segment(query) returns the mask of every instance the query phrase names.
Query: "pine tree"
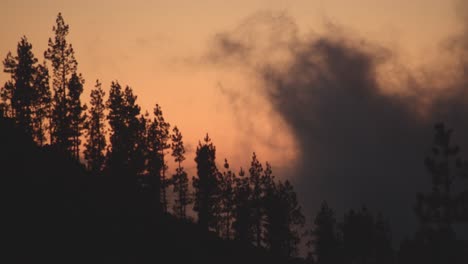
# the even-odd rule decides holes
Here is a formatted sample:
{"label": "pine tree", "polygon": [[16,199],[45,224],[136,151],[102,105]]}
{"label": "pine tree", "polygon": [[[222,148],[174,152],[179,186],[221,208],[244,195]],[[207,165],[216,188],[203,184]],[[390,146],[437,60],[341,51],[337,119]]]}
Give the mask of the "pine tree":
{"label": "pine tree", "polygon": [[162,164],[161,179],[161,198],[162,208],[164,212],[167,212],[168,203],[167,198],[167,188],[169,184],[168,180],[166,177],[167,165],[165,159],[165,151],[171,147],[168,141],[170,137],[170,124],[165,121],[161,107],[157,103],[154,110],[155,121],[153,121],[157,124],[159,139],[159,143],[160,155]]}
{"label": "pine tree", "polygon": [[323,202],[320,209],[315,218],[313,233],[312,231],[313,240],[310,241],[310,244],[314,246],[315,251],[315,255],[317,259],[318,263],[328,264],[337,263],[341,254],[340,249],[340,244],[336,222],[335,214],[333,210],[329,207],[325,200]]}
{"label": "pine tree", "polygon": [[36,73],[34,82],[35,92],[34,98],[33,123],[33,131],[34,137],[36,141],[39,145],[43,145],[46,140],[46,132],[48,129],[48,124],[47,122],[50,116],[51,96],[50,88],[49,83],[49,72],[45,63],[36,67]]}
{"label": "pine tree", "polygon": [[343,239],[344,253],[346,260],[350,262],[367,263],[373,258],[373,247],[374,217],[364,206],[361,210],[357,211],[352,210],[345,215],[343,223],[341,225]]}
{"label": "pine tree", "polygon": [[207,133],[204,139],[203,145],[200,141],[196,151],[196,156],[195,160],[197,164],[197,177],[193,177],[193,186],[195,190],[195,202],[194,209],[198,214],[198,223],[203,229],[208,230],[210,227],[215,228],[217,227],[216,208],[218,201],[218,172],[215,161],[216,155],[216,149]]}
{"label": "pine tree", "polygon": [[300,242],[300,231],[304,224],[305,220],[298,202],[296,193],[289,181],[280,182],[271,184],[269,189],[267,189],[264,199],[265,221],[265,241],[267,246],[272,253],[285,257],[292,257],[297,255],[298,251],[298,246]]}
{"label": "pine tree", "polygon": [[4,92],[5,99],[9,100],[11,104],[12,115],[15,119],[16,123],[24,130],[27,135],[33,137],[33,115],[35,98],[36,92],[35,94],[34,80],[36,73],[36,66],[37,60],[32,51],[32,46],[28,41],[26,37],[22,37],[17,47],[17,54],[15,57],[9,52],[3,63],[4,65],[4,72],[11,74],[11,81],[5,85]]}
{"label": "pine tree", "polygon": [[187,174],[181,164],[185,159],[185,149],[183,144],[182,135],[176,125],[173,129],[173,132],[171,136],[172,142],[171,146],[172,150],[172,155],[174,159],[178,166],[172,180],[173,186],[173,190],[176,196],[174,205],[173,209],[176,216],[182,219],[186,219],[186,207],[192,202],[189,194],[188,183],[188,179]]}
{"label": "pine tree", "polygon": [[302,212],[302,208],[299,204],[296,193],[291,183],[287,179],[283,185],[280,181],[279,186],[279,192],[283,198],[285,202],[285,210],[287,222],[287,236],[285,237],[286,243],[286,256],[290,257],[298,255],[298,246],[300,242],[301,235],[300,234],[305,222],[305,218]]}
{"label": "pine tree", "polygon": [[425,165],[432,178],[432,192],[427,194],[418,194],[418,203],[415,209],[418,217],[424,228],[433,228],[443,232],[452,233],[452,224],[458,220],[457,207],[457,196],[455,193],[453,182],[457,179],[457,173],[461,173],[462,163],[459,154],[460,150],[458,146],[451,146],[451,138],[452,130],[446,129],[444,124],[436,124],[435,127],[436,132],[432,149],[432,155],[425,159]]}
{"label": "pine tree", "polygon": [[169,131],[170,127],[169,123],[165,121],[161,107],[156,103],[153,113],[154,117],[149,129],[148,133],[150,149],[150,170],[151,184],[158,201],[160,208],[163,212],[167,212],[167,196],[166,191],[168,184],[165,173],[167,169],[167,165],[165,161],[165,151],[172,146],[168,142],[170,135]]}
{"label": "pine tree", "polygon": [[221,217],[220,222],[221,226],[222,234],[219,234],[225,239],[231,239],[232,227],[232,220],[234,211],[235,201],[233,198],[235,189],[234,191],[236,177],[235,173],[230,170],[228,161],[225,159],[224,167],[225,169],[220,180],[219,186],[220,196],[220,209]]}
{"label": "pine tree", "polygon": [[105,93],[102,88],[102,84],[97,80],[94,88],[91,92],[90,98],[90,107],[85,124],[86,128],[86,140],[84,153],[89,171],[94,175],[98,175],[103,169],[105,158],[104,152],[106,147],[105,130],[105,103],[104,99]]}
{"label": "pine tree", "polygon": [[[69,32],[69,27],[65,22],[60,12],[56,20],[56,25],[52,28],[55,35],[54,39],[50,38],[48,44],[49,48],[44,53],[45,58],[51,62],[53,73],[53,88],[54,92],[53,97],[51,121],[51,142],[56,145],[60,150],[68,152],[76,156],[76,144],[73,140],[74,135],[71,115],[69,95],[77,93],[75,91],[71,93],[67,90],[77,87],[69,87],[70,84],[78,84],[75,76],[75,81],[71,82],[72,75],[76,75],[77,67],[77,62],[74,55],[74,51],[71,44],[68,43],[66,38]],[[77,102],[74,97],[72,105]]]}
{"label": "pine tree", "polygon": [[235,181],[234,188],[234,204],[233,221],[232,226],[234,235],[234,239],[237,240],[246,245],[252,241],[252,234],[251,230],[252,224],[250,194],[251,196],[251,190],[249,186],[249,181],[245,174],[244,170],[241,168]]}
{"label": "pine tree", "polygon": [[138,122],[135,156],[134,158],[136,163],[135,166],[136,166],[137,176],[144,177],[148,176],[149,168],[148,170],[149,148],[149,140],[148,135],[151,122],[149,118],[149,113],[146,111],[144,115],[140,115]]}
{"label": "pine tree", "polygon": [[263,200],[264,192],[262,182],[263,168],[261,164],[258,160],[254,152],[252,156],[251,166],[249,170],[249,180],[250,188],[252,189],[250,198],[251,202],[253,227],[254,243],[257,247],[261,247],[263,238],[263,229],[262,227],[264,218],[263,205]]}
{"label": "pine tree", "polygon": [[14,111],[12,105],[12,101],[14,89],[14,85],[12,81],[8,80],[0,89],[0,97],[2,102],[1,102],[0,106],[4,117],[13,118],[14,118]]}
{"label": "pine tree", "polygon": [[116,175],[120,175],[132,183],[136,178],[138,170],[137,162],[135,159],[137,148],[138,132],[139,122],[138,117],[140,114],[140,108],[136,103],[136,97],[133,93],[133,90],[127,85],[124,91],[118,82],[112,82],[107,105],[109,112],[107,118],[111,127],[110,142],[110,147],[107,153],[107,164],[108,172]]}
{"label": "pine tree", "polygon": [[70,126],[71,145],[72,156],[78,160],[80,151],[79,152],[81,142],[80,137],[84,128],[85,114],[86,106],[81,104],[80,97],[83,91],[84,80],[81,75],[77,75],[76,73],[73,73],[70,79],[68,86],[68,106]]}

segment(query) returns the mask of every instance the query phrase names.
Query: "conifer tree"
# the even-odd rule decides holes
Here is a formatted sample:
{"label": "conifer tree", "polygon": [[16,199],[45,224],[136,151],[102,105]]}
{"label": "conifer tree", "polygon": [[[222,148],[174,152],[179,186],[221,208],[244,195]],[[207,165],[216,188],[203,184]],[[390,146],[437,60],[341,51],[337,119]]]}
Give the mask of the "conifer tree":
{"label": "conifer tree", "polygon": [[81,104],[80,97],[83,91],[84,80],[81,75],[78,75],[74,72],[71,77],[70,81],[68,85],[69,88],[68,93],[68,106],[70,126],[71,146],[72,155],[75,159],[79,160],[80,146],[81,142],[80,137],[84,128],[85,114],[86,106]]}
{"label": "conifer tree", "polygon": [[102,84],[97,80],[94,88],[91,92],[90,98],[90,107],[88,111],[87,119],[85,123],[86,127],[86,140],[84,153],[88,168],[93,175],[98,175],[104,167],[105,156],[104,152],[106,147],[105,130],[105,103],[104,99],[105,93],[102,88]]}
{"label": "conifer tree", "polygon": [[445,128],[444,124],[435,124],[435,133],[431,155],[425,159],[425,165],[432,178],[432,192],[427,194],[418,194],[418,201],[415,211],[424,228],[431,228],[448,233],[452,232],[452,224],[460,219],[457,208],[457,195],[455,192],[454,183],[457,178],[457,173],[461,174],[462,162],[459,156],[460,148],[455,145],[451,145],[451,138],[452,130]]}
{"label": "conifer tree", "polygon": [[252,224],[250,195],[251,191],[248,178],[245,174],[245,171],[241,168],[235,181],[234,188],[234,202],[233,221],[232,225],[234,237],[234,239],[239,241],[244,244],[249,244],[252,240],[252,234],[251,230]]}
{"label": "conifer tree", "polygon": [[154,121],[156,125],[158,132],[158,138],[160,154],[161,162],[162,166],[161,177],[161,198],[162,208],[164,212],[167,212],[168,203],[167,198],[167,188],[169,184],[167,177],[166,179],[167,164],[165,160],[166,150],[172,146],[167,142],[170,138],[170,124],[165,121],[161,107],[157,103],[154,110],[154,117],[155,115]]}
{"label": "conifer tree", "polygon": [[13,118],[14,116],[14,111],[12,105],[12,100],[14,89],[14,85],[12,81],[8,80],[0,89],[0,94],[1,102],[0,106],[4,117]]}
{"label": "conifer tree", "polygon": [[36,73],[36,66],[37,60],[32,51],[32,46],[28,41],[26,37],[22,37],[17,47],[17,55],[13,56],[9,51],[4,61],[4,72],[9,73],[11,77],[11,81],[7,83],[4,89],[5,97],[9,99],[11,104],[12,115],[15,119],[16,123],[24,130],[27,135],[33,137],[33,116],[35,97],[36,93],[35,92],[34,81]]}
{"label": "conifer tree", "polygon": [[183,142],[183,137],[177,126],[173,127],[173,132],[171,136],[172,142],[171,146],[172,150],[172,155],[174,159],[178,166],[172,180],[173,186],[173,190],[176,196],[174,206],[174,212],[176,216],[182,219],[186,219],[186,208],[191,202],[191,198],[189,194],[188,183],[188,179],[187,174],[182,166],[182,163],[185,159],[185,150]]}
{"label": "conifer tree", "polygon": [[262,182],[263,168],[257,157],[254,152],[252,156],[251,166],[249,170],[249,182],[251,190],[251,194],[250,198],[252,211],[251,215],[253,223],[252,229],[254,238],[254,244],[258,247],[262,246],[263,234],[263,229],[262,227],[264,218],[263,201],[264,192]]}
{"label": "conifer tree", "polygon": [[135,158],[135,154],[137,150],[137,143],[139,122],[138,117],[140,113],[140,108],[136,102],[136,97],[133,93],[133,90],[127,85],[124,91],[118,82],[112,82],[107,105],[109,112],[107,118],[111,127],[110,142],[110,147],[107,156],[107,165],[109,173],[120,175],[133,182],[137,174],[138,167]]}
{"label": "conifer tree", "polygon": [[32,46],[28,41],[26,37],[23,37],[17,47],[17,55],[13,56],[10,52],[4,60],[4,71],[10,74],[11,79],[2,87],[0,94],[2,98],[2,106],[5,116],[14,118],[16,122],[29,136],[35,140],[37,144],[42,145],[45,140],[46,134],[45,122],[48,116],[48,111],[50,104],[49,78],[47,68],[43,65],[37,65],[37,60],[32,51]]}
{"label": "conifer tree", "polygon": [[219,188],[220,194],[219,200],[220,206],[220,215],[221,213],[220,222],[222,232],[221,236],[225,239],[231,239],[232,227],[232,221],[234,210],[235,203],[234,196],[234,188],[236,177],[235,173],[231,171],[227,159],[225,159],[224,166],[225,170],[222,175],[220,179],[220,184]]}
{"label": "conifer tree", "polygon": [[317,259],[318,263],[329,264],[338,263],[339,256],[343,254],[340,251],[340,244],[337,227],[335,215],[334,211],[329,207],[326,201],[323,201],[320,210],[317,214],[315,218],[314,224],[314,228],[312,233],[313,239],[309,243],[314,246],[315,250],[315,255]]}
{"label": "conifer tree", "polygon": [[[78,116],[78,110],[81,106],[78,107],[77,103],[80,93],[79,89],[82,88],[83,80],[76,75],[77,67],[77,62],[74,55],[74,51],[72,45],[68,43],[66,38],[69,32],[69,26],[65,22],[60,12],[56,20],[56,24],[53,28],[54,38],[49,38],[48,47],[44,54],[45,58],[51,62],[53,81],[53,91],[54,91],[52,103],[51,126],[51,143],[56,144],[59,149],[63,151],[67,151],[77,158],[78,144],[76,133]],[[70,91],[70,89],[78,89],[78,91]]]}
{"label": "conifer tree", "polygon": [[33,131],[34,137],[36,141],[39,145],[43,145],[46,140],[46,133],[49,127],[47,122],[50,117],[51,93],[49,83],[49,72],[45,63],[45,62],[41,65],[40,63],[36,68],[36,74],[34,83],[35,91],[34,99],[33,122]]}
{"label": "conifer tree", "polygon": [[302,209],[298,202],[297,195],[291,183],[287,180],[283,183],[280,181],[278,185],[278,192],[281,202],[278,204],[281,209],[283,216],[285,219],[285,225],[284,227],[286,232],[283,240],[285,243],[285,247],[280,250],[284,256],[291,257],[298,255],[298,246],[300,242],[301,235],[300,234],[305,222],[305,218],[302,212]]}
{"label": "conifer tree", "polygon": [[202,144],[200,141],[196,151],[196,156],[195,160],[197,164],[197,177],[193,177],[193,186],[195,190],[195,200],[194,209],[198,214],[198,223],[202,228],[207,230],[211,227],[215,229],[217,225],[216,212],[216,208],[218,201],[218,172],[215,161],[216,155],[216,149],[207,133]]}
{"label": "conifer tree", "polygon": [[157,104],[156,104],[153,112],[154,116],[148,131],[149,145],[149,151],[150,177],[151,177],[150,181],[157,200],[158,206],[163,212],[167,212],[167,197],[166,190],[168,185],[168,181],[165,174],[167,169],[167,165],[165,161],[165,151],[172,146],[168,142],[170,135],[169,131],[170,127],[169,123],[165,121],[161,107]]}

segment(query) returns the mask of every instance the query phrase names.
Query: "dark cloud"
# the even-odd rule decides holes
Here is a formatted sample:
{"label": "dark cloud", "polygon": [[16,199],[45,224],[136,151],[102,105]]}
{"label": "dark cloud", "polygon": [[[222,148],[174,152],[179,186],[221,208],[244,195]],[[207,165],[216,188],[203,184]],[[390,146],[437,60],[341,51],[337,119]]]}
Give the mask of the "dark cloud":
{"label": "dark cloud", "polygon": [[[443,50],[444,64],[427,66],[420,72],[409,72],[395,61],[396,55],[392,49],[359,38],[338,26],[329,24],[327,33],[321,35],[312,33],[303,36],[299,34],[293,19],[284,14],[260,13],[249,18],[234,30],[216,35],[208,57],[210,62],[229,67],[236,66],[257,77],[261,84],[256,87],[271,103],[276,112],[291,129],[300,149],[300,153],[296,168],[290,175],[300,175],[293,180],[309,217],[325,198],[341,214],[347,209],[360,207],[363,203],[374,210],[379,210],[389,217],[397,238],[416,229],[416,219],[412,209],[417,191],[430,191],[430,179],[424,168],[423,161],[432,141],[434,123],[442,121],[455,130],[454,138],[465,150],[468,157],[468,67],[467,52],[466,31],[453,38],[450,47]],[[382,71],[389,65],[397,69],[392,74]],[[398,80],[398,87],[391,87],[396,82],[389,82],[388,78]],[[255,108],[251,108],[250,118],[255,119]]]}

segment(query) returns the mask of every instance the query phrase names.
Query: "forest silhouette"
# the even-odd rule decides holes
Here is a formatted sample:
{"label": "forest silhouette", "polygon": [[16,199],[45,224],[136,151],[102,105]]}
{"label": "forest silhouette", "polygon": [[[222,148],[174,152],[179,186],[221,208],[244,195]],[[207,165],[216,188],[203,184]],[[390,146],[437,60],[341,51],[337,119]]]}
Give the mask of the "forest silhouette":
{"label": "forest silhouette", "polygon": [[[271,163],[263,163],[253,152],[249,168],[233,169],[226,158],[220,167],[215,146],[208,134],[197,145],[195,159],[197,175],[190,177],[184,167],[186,160],[182,131],[165,120],[161,106],[156,104],[151,114],[142,110],[131,87],[112,82],[107,92],[97,79],[87,105],[81,101],[85,80],[79,72],[72,45],[67,40],[69,27],[59,12],[42,64],[32,52],[32,45],[25,36],[19,40],[15,54],[9,52],[3,62],[4,70],[11,78],[1,87],[0,122],[0,157],[2,174],[7,181],[4,185],[7,252],[16,263],[42,262],[79,263],[151,263],[155,262],[180,263],[198,262],[207,263],[384,263],[468,263],[468,242],[457,236],[456,225],[468,225],[468,189],[462,189],[468,179],[468,162],[463,159],[460,149],[450,141],[452,132],[441,123],[435,125],[432,153],[424,161],[433,188],[413,196],[414,216],[419,222],[419,228],[398,246],[392,239],[389,221],[382,212],[372,212],[364,205],[358,209],[351,209],[341,217],[324,200],[313,220],[306,220],[292,182],[275,178]],[[306,256],[300,254],[302,243],[307,245]],[[168,159],[173,159],[174,168],[168,166]]]}

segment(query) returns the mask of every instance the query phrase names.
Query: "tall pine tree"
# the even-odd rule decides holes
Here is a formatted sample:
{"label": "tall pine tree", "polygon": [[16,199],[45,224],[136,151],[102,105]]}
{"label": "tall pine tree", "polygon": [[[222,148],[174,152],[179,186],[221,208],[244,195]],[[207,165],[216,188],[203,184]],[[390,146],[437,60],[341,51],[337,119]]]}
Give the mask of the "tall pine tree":
{"label": "tall pine tree", "polygon": [[197,164],[197,177],[194,177],[192,182],[195,190],[195,202],[194,209],[198,214],[198,223],[203,229],[207,230],[211,227],[215,229],[217,225],[216,212],[216,208],[218,201],[218,196],[219,192],[218,187],[218,171],[215,163],[216,153],[216,149],[207,133],[202,144],[200,141],[196,151],[196,156],[195,160]]}
{"label": "tall pine tree", "polygon": [[105,138],[105,103],[104,99],[105,93],[102,88],[102,84],[97,80],[94,88],[91,92],[90,98],[90,106],[85,124],[86,130],[86,139],[84,155],[87,162],[87,166],[93,175],[98,175],[103,169],[105,158],[106,139]]}
{"label": "tall pine tree", "polygon": [[107,118],[111,127],[110,142],[110,147],[107,153],[107,171],[112,175],[120,176],[126,182],[130,184],[135,182],[138,170],[137,161],[135,160],[137,148],[138,133],[140,108],[136,102],[136,97],[133,93],[133,90],[127,86],[124,91],[118,82],[112,82],[107,105],[109,112]]}
{"label": "tall pine tree", "polygon": [[236,179],[234,183],[234,203],[233,220],[232,227],[235,240],[239,241],[243,244],[246,245],[252,241],[252,229],[251,204],[250,200],[251,190],[249,186],[249,182],[248,178],[245,174],[245,171],[241,168]]}
{"label": "tall pine tree", "polygon": [[34,84],[34,79],[36,71],[36,66],[37,60],[32,51],[32,46],[28,41],[26,37],[22,37],[17,47],[17,54],[15,57],[9,52],[3,63],[4,65],[4,72],[11,74],[11,83],[7,83],[5,91],[9,91],[7,97],[9,97],[11,103],[12,117],[14,117],[17,123],[29,136],[33,137],[33,106],[35,97]]}
{"label": "tall pine tree", "polygon": [[163,212],[167,212],[167,197],[166,190],[168,185],[168,181],[165,174],[167,169],[167,165],[165,161],[165,151],[172,146],[168,142],[170,135],[169,131],[170,127],[169,123],[165,121],[161,107],[157,104],[156,104],[153,112],[154,116],[153,120],[150,125],[148,133],[149,155],[150,184],[157,200],[158,206]]}
{"label": "tall pine tree", "polygon": [[[67,36],[69,32],[69,26],[65,22],[60,12],[56,20],[56,24],[53,28],[54,38],[49,38],[48,47],[44,54],[45,58],[51,62],[53,73],[53,91],[54,91],[52,103],[51,126],[51,142],[57,146],[62,151],[67,151],[75,157],[78,151],[78,143],[76,135],[78,110],[77,100],[82,91],[82,79],[76,75],[77,67],[77,62],[74,55],[74,51],[72,45],[67,42]],[[77,89],[79,90],[70,92],[70,89]]]}
{"label": "tall pine tree", "polygon": [[173,132],[171,136],[172,142],[171,146],[172,150],[172,155],[177,165],[176,171],[173,177],[172,184],[173,182],[173,190],[176,196],[174,206],[174,212],[176,216],[182,219],[186,219],[186,207],[191,203],[191,199],[188,186],[188,179],[187,174],[181,164],[185,159],[185,150],[182,138],[182,135],[176,125],[173,129]]}
{"label": "tall pine tree", "polygon": [[85,114],[86,106],[81,104],[80,97],[83,91],[84,80],[81,75],[73,73],[69,82],[68,99],[68,106],[70,126],[71,146],[72,155],[75,159],[79,160],[80,146],[81,142],[80,137],[84,128]]}
{"label": "tall pine tree", "polygon": [[263,168],[257,157],[254,152],[252,156],[251,166],[249,170],[249,182],[251,190],[251,194],[250,198],[252,211],[251,215],[253,223],[252,229],[253,227],[254,244],[258,247],[262,246],[263,234],[263,226],[262,228],[264,217],[263,203],[263,199],[264,193],[262,183]]}
{"label": "tall pine tree", "polygon": [[35,90],[34,101],[33,120],[33,135],[36,141],[39,145],[43,145],[47,139],[48,123],[50,116],[51,97],[51,93],[49,83],[49,72],[45,63],[45,61],[43,65],[39,64],[36,68],[36,72],[34,84]]}
{"label": "tall pine tree", "polygon": [[343,253],[339,251],[340,249],[340,244],[337,227],[335,215],[334,211],[329,207],[326,201],[323,201],[320,210],[315,218],[314,224],[314,228],[312,233],[313,239],[309,242],[311,246],[314,246],[315,251],[315,255],[317,259],[318,263],[331,264],[338,263],[339,258]]}
{"label": "tall pine tree", "polygon": [[235,173],[231,171],[227,159],[225,159],[224,166],[225,170],[222,175],[220,179],[220,184],[219,188],[220,194],[219,200],[220,206],[220,215],[221,213],[220,221],[221,229],[222,233],[220,235],[225,239],[231,239],[232,235],[232,222],[234,210],[235,202],[234,198],[235,190],[235,183],[236,177]]}

